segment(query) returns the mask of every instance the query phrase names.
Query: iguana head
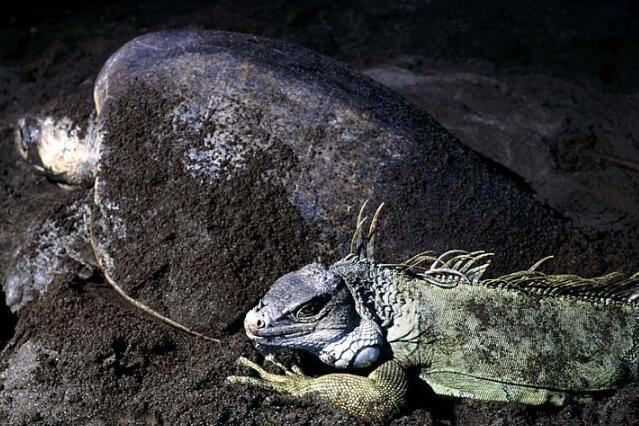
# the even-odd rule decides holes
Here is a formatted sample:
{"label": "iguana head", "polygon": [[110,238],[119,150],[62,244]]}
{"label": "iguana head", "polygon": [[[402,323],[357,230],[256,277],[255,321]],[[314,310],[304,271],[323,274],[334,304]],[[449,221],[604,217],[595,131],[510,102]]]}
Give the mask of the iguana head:
{"label": "iguana head", "polygon": [[248,337],[255,342],[257,349],[269,350],[284,348],[307,351],[317,356],[326,363],[340,368],[369,366],[378,359],[383,339],[380,327],[359,315],[352,295],[342,276],[321,265],[314,263],[279,278],[254,309],[247,314],[244,324]]}
{"label": "iguana head", "polygon": [[373,264],[374,242],[378,219],[383,203],[379,206],[374,215],[366,238],[361,234],[366,220],[363,216],[365,202],[360,210],[351,245],[351,253],[328,268],[315,263],[279,278],[254,309],[247,314],[244,324],[248,337],[254,341],[258,349],[268,349],[287,348],[307,351],[317,356],[324,362],[339,368],[365,368],[379,361],[385,341],[384,333],[376,318],[374,300],[372,296],[370,271]]}

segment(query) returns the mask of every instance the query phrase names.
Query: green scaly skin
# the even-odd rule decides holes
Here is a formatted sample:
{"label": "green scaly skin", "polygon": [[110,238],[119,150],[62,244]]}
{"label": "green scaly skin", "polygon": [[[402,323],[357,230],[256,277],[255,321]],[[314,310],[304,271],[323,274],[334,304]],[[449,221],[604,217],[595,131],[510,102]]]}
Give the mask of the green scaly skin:
{"label": "green scaly skin", "polygon": [[[396,414],[404,404],[408,383],[407,371],[414,371],[439,395],[538,405],[543,404],[562,405],[569,401],[585,399],[594,392],[612,390],[639,381],[639,273],[627,278],[616,273],[590,279],[569,275],[546,275],[536,270],[546,258],[527,270],[493,279],[482,279],[490,253],[452,251],[436,258],[423,253],[400,265],[380,265],[371,258],[374,227],[369,234],[369,247],[359,240],[363,221],[359,220],[352,253],[323,272],[315,266],[302,277],[339,277],[351,293],[360,322],[349,328],[344,336],[328,342],[307,342],[314,337],[289,337],[270,346],[300,348],[314,353],[318,344],[322,348],[317,354],[323,361],[341,368],[351,368],[361,359],[356,356],[365,349],[382,347],[372,359],[377,367],[366,377],[354,374],[329,374],[315,378],[304,376],[296,366],[293,371],[285,369],[283,375],[272,374],[242,357],[239,363],[256,371],[260,377],[231,376],[228,381],[269,389],[298,398],[312,398],[368,420],[381,420]],[[254,311],[258,314],[270,308],[259,306]],[[381,343],[374,339],[378,329]]]}

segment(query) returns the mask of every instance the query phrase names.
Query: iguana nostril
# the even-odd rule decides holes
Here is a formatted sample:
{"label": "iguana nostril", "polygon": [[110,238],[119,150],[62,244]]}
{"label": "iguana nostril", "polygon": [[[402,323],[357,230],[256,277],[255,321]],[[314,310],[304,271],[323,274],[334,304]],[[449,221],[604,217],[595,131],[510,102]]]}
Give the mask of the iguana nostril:
{"label": "iguana nostril", "polygon": [[250,311],[246,316],[244,324],[245,328],[248,333],[253,334],[257,333],[261,329],[263,329],[266,325],[266,321],[264,317],[254,311]]}

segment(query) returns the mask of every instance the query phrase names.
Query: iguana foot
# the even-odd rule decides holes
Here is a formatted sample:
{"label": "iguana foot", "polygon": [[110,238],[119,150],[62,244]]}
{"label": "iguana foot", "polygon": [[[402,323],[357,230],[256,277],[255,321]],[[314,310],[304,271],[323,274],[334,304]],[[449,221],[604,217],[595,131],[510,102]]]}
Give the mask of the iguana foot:
{"label": "iguana foot", "polygon": [[293,365],[290,369],[277,361],[273,355],[268,355],[265,359],[265,361],[277,367],[283,371],[283,374],[270,373],[260,366],[244,357],[238,358],[237,363],[254,371],[258,374],[259,378],[247,376],[228,376],[225,382],[233,384],[244,384],[254,386],[260,388],[274,390],[281,393],[285,393],[293,395],[299,394],[305,383],[314,379],[303,374],[299,366]]}
{"label": "iguana foot", "polygon": [[287,368],[270,356],[265,360],[283,370],[283,374],[270,373],[255,363],[243,357],[239,358],[237,362],[241,365],[255,371],[259,377],[239,376],[229,376],[226,381],[235,384],[244,384],[264,389],[268,389],[302,399],[312,398],[329,406],[340,408],[365,420],[382,420],[393,415],[404,405],[408,382],[406,373],[396,361],[388,361],[381,365],[366,377],[351,374],[337,373],[314,377],[304,375],[298,367]]}

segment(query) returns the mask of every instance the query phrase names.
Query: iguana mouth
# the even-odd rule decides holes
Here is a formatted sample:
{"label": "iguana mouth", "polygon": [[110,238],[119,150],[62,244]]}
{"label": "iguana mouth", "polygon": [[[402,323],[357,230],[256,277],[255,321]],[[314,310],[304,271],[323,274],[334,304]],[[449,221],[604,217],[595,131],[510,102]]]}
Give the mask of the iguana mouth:
{"label": "iguana mouth", "polygon": [[246,334],[251,340],[258,341],[273,337],[282,337],[293,338],[302,336],[311,333],[316,328],[310,324],[296,325],[278,327],[266,330],[267,329],[262,329],[255,333],[246,330]]}

